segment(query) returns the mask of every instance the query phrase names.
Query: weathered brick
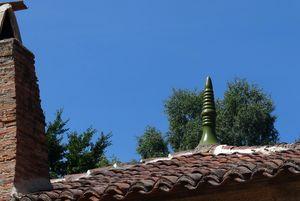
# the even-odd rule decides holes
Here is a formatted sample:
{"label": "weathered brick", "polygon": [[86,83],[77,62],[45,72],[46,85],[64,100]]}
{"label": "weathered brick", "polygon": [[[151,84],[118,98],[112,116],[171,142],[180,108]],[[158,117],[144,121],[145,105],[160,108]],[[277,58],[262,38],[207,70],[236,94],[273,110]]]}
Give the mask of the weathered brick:
{"label": "weathered brick", "polygon": [[34,55],[24,47],[16,40],[11,39],[0,41],[0,200],[8,200],[12,192],[16,191],[20,193],[26,193],[39,190],[46,190],[51,188],[49,177],[49,169],[47,159],[47,150],[45,142],[45,120],[41,106],[39,94],[39,89],[35,72],[34,59]]}

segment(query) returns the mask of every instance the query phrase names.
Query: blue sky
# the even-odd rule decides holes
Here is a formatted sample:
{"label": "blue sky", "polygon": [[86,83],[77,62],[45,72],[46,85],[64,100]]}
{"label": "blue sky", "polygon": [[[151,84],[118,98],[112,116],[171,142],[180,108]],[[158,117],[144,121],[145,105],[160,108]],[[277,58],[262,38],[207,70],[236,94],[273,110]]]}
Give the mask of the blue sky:
{"label": "blue sky", "polygon": [[83,131],[91,125],[101,131],[113,133],[113,146],[109,148],[108,156],[114,155],[124,161],[128,161],[133,158],[139,158],[135,150],[137,136],[141,134],[147,125],[153,125],[165,132],[168,128],[168,122],[164,113],[163,102],[170,96],[172,88],[202,89],[206,75],[212,76],[217,97],[222,97],[227,82],[237,77],[246,78],[264,88],[272,97],[276,105],[275,114],[279,117],[276,125],[282,141],[293,142],[300,134],[299,116],[300,112],[300,95],[299,91],[300,81],[300,1],[263,1],[259,0],[239,1],[192,0],[188,1],[170,0],[142,0],[110,1],[94,0],[86,1],[32,0],[27,2],[30,9],[17,14],[23,39],[24,45],[36,54],[36,67],[39,80],[43,108],[46,114],[47,121],[53,119],[55,111],[60,108],[64,108],[64,117],[70,119],[69,127],[73,130]]}

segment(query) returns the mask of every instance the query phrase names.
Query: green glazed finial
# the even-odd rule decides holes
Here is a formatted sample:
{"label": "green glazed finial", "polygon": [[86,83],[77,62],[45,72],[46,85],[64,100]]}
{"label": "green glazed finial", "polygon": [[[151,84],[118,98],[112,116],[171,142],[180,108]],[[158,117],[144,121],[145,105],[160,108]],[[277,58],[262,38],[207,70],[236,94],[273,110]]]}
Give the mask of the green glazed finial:
{"label": "green glazed finial", "polygon": [[214,99],[214,95],[212,82],[210,77],[207,77],[203,97],[203,106],[201,115],[202,117],[203,134],[200,143],[200,145],[204,145],[217,144],[216,131],[216,112]]}

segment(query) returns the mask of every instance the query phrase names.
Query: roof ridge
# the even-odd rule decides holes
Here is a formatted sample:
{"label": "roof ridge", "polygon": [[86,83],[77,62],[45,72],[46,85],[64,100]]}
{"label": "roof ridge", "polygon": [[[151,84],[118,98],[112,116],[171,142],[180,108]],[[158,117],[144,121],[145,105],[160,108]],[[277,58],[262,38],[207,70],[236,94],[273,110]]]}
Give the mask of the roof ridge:
{"label": "roof ridge", "polygon": [[121,163],[116,166],[109,166],[91,169],[84,173],[65,175],[64,177],[51,180],[51,183],[55,183],[64,181],[77,180],[81,178],[86,177],[97,174],[104,171],[119,170],[131,168],[137,165],[145,165],[162,161],[166,161],[171,160],[175,158],[196,154],[211,155],[218,155],[225,154],[223,155],[238,154],[251,154],[260,153],[266,155],[268,155],[272,153],[277,152],[285,151],[293,149],[300,150],[300,143],[280,143],[273,145],[251,146],[230,146],[225,144],[221,145],[202,145],[193,150],[182,151],[169,154],[167,157],[162,157],[146,159],[141,159],[140,163],[134,164]]}

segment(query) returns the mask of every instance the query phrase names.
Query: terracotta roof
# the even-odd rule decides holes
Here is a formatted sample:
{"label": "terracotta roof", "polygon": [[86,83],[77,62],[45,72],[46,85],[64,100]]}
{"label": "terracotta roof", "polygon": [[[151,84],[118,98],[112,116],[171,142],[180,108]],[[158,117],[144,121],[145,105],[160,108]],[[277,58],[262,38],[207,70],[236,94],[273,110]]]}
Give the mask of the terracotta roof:
{"label": "terracotta roof", "polygon": [[137,165],[130,165],[119,167],[113,167],[90,170],[86,174],[70,175],[60,180],[52,180],[53,190],[46,192],[42,192],[28,195],[24,195],[18,200],[77,200],[81,199],[86,200],[123,200],[133,198],[142,198],[159,196],[163,195],[167,196],[175,192],[192,191],[201,193],[203,185],[219,188],[221,186],[225,186],[232,182],[237,183],[241,183],[263,179],[269,180],[283,173],[295,175],[300,175],[300,144],[279,144],[281,145],[257,147],[235,147],[223,145],[207,147],[201,147],[194,151],[175,154],[165,158],[149,160]]}

